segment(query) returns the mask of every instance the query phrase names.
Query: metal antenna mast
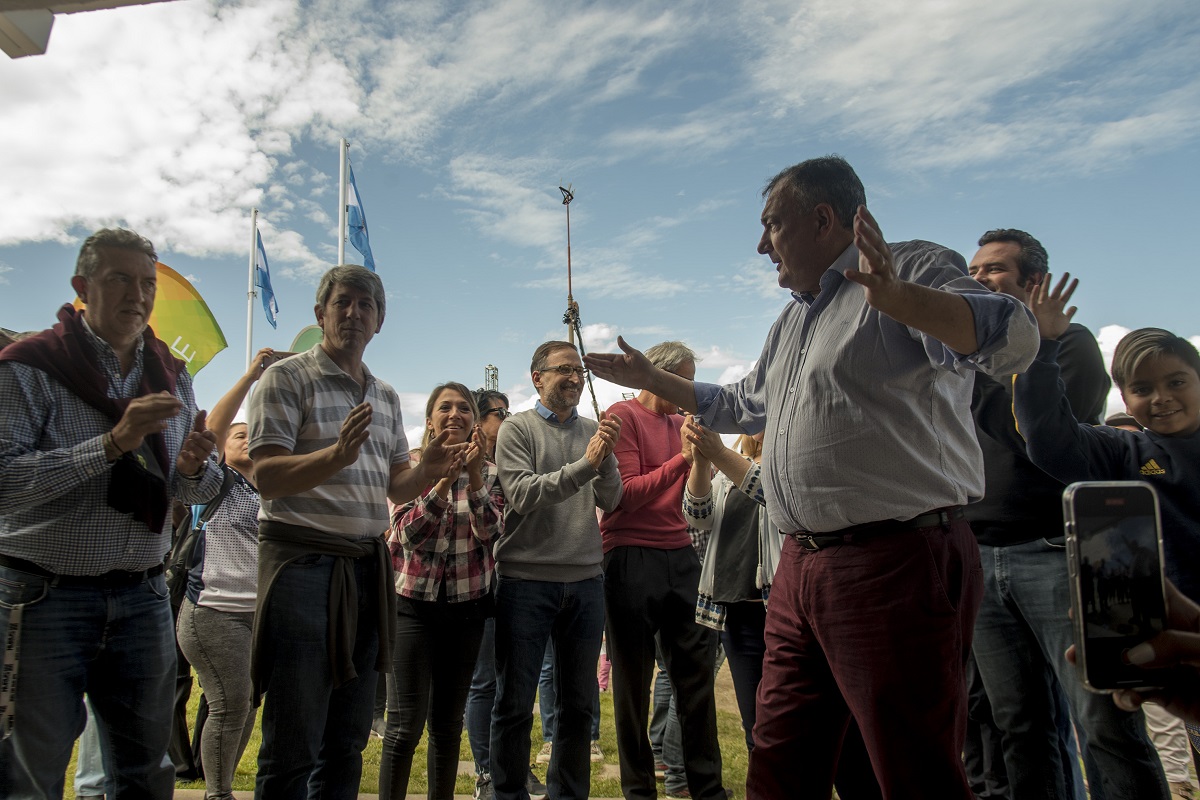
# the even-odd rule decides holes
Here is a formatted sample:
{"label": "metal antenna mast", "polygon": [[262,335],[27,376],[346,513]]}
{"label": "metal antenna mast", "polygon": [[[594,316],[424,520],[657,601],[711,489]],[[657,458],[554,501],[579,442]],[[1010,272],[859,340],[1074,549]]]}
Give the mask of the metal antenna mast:
{"label": "metal antenna mast", "polygon": [[[562,204],[566,207],[567,223],[568,288],[567,309],[563,317],[563,321],[568,327],[568,340],[573,346],[577,344],[581,357],[586,354],[583,346],[579,308],[573,297],[572,290],[572,279],[569,207],[574,198],[570,183],[567,187],[558,186],[563,197]],[[599,422],[601,416],[595,393],[591,373],[587,372],[586,379],[596,418]]]}
{"label": "metal antenna mast", "polygon": [[571,318],[578,319],[578,304],[573,300],[572,287],[572,272],[569,205],[575,199],[570,185],[566,187],[558,187],[563,196],[562,204],[566,207],[567,233],[568,282],[567,314],[563,321],[568,325],[568,342],[575,344],[575,331],[571,324]]}

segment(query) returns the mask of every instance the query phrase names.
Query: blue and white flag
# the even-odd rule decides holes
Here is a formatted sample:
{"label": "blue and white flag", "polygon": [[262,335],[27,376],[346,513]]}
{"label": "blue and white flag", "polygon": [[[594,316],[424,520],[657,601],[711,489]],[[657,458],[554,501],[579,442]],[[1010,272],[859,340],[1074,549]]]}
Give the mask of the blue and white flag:
{"label": "blue and white flag", "polygon": [[267,319],[273,328],[277,328],[277,317],[279,309],[273,291],[270,278],[268,264],[264,249],[260,231],[256,231],[257,244],[255,278],[255,286],[260,290],[264,311]]}
{"label": "blue and white flag", "polygon": [[365,267],[374,272],[375,266],[370,246],[366,219],[356,185],[352,168],[347,158],[348,183],[347,192],[347,219],[349,240],[355,248],[363,257]]}

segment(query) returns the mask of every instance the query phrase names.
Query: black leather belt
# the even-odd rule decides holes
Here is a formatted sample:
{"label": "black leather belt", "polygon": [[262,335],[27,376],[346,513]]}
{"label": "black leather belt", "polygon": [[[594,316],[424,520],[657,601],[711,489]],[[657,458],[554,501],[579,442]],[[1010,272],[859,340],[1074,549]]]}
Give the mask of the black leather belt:
{"label": "black leather belt", "polygon": [[36,575],[49,579],[52,586],[64,588],[116,588],[132,586],[162,574],[165,566],[161,563],[148,569],[140,571],[113,570],[99,575],[88,576],[55,574],[30,561],[9,556],[0,555],[0,566],[6,567]]}
{"label": "black leather belt", "polygon": [[786,534],[806,550],[815,551],[832,546],[845,544],[871,537],[897,531],[941,526],[945,527],[956,521],[963,519],[963,511],[960,505],[928,512],[908,520],[886,520],[852,526],[839,531],[823,534],[816,534],[803,531],[792,532]]}

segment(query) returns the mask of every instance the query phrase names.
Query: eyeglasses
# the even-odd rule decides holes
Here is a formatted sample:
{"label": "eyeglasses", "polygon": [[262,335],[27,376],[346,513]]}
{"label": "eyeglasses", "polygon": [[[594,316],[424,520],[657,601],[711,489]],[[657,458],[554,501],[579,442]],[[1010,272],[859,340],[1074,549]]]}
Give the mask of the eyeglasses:
{"label": "eyeglasses", "polygon": [[486,416],[490,414],[495,414],[502,420],[503,420],[513,415],[508,409],[502,407],[496,407],[484,411],[481,416]]}
{"label": "eyeglasses", "polygon": [[582,379],[586,379],[588,375],[588,369],[581,367],[575,367],[568,365],[559,365],[544,368],[539,372],[554,372],[564,377],[568,377],[574,375]]}

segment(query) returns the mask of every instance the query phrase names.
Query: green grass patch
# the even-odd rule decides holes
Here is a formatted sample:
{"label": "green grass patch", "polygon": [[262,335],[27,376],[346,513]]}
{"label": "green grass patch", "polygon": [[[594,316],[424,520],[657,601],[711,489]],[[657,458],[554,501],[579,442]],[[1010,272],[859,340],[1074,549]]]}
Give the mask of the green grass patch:
{"label": "green grass patch", "polygon": [[[743,798],[748,760],[739,714],[727,666],[723,666],[717,678],[718,733],[722,751],[724,783],[733,790],[734,798]],[[593,764],[591,797],[618,798],[622,796],[618,779],[600,777],[604,765],[617,765],[617,749],[613,719],[612,695],[610,691],[601,693],[601,727],[600,744],[605,756],[604,762]],[[240,796],[249,796],[253,792],[261,734],[258,722],[235,774],[233,789]],[[372,736],[363,754],[363,770],[360,793],[377,794],[382,741]],[[426,740],[423,739],[414,756],[414,764],[408,789],[410,795],[425,795],[427,789],[426,756]],[[531,743],[530,764],[542,746],[540,719],[535,713]],[[474,790],[474,776],[460,774],[456,782],[456,794],[471,795]],[[74,800],[73,779],[76,759],[73,754],[66,781],[65,797]],[[460,748],[460,761],[472,761],[472,756],[464,730]],[[199,701],[198,682],[189,705],[189,719],[194,721]],[[177,788],[204,790],[203,782],[179,782]],[[534,771],[544,783],[546,778],[546,765],[535,765]]]}

